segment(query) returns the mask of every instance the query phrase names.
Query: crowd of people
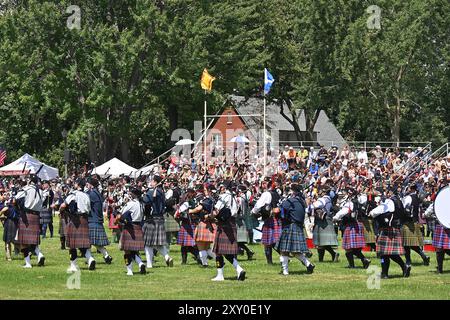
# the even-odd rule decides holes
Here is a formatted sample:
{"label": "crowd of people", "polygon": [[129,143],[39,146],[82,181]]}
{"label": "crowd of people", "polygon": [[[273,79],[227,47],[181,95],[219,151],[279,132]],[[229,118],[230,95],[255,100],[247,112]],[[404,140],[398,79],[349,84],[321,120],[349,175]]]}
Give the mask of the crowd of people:
{"label": "crowd of people", "polygon": [[[33,175],[23,178],[6,178],[0,186],[0,214],[3,225],[6,259],[11,261],[13,246],[24,254],[25,268],[32,268],[31,256],[37,256],[37,266],[44,266],[46,258],[39,248],[48,231],[53,238],[53,218],[58,216],[61,250],[70,250],[69,272],[78,271],[77,257],[85,257],[89,270],[96,270],[96,260],[90,247],[95,247],[108,265],[114,260],[106,250],[110,243],[105,223],[124,254],[127,275],[133,275],[133,263],[137,263],[140,273],[145,274],[153,266],[155,254],[161,254],[167,266],[172,267],[174,262],[169,250],[175,239],[181,250],[181,262],[186,265],[189,253],[202,267],[208,267],[208,260],[215,259],[217,271],[214,281],[224,281],[225,258],[235,268],[237,280],[245,280],[246,272],[237,260],[238,254],[246,254],[248,259],[253,259],[254,253],[248,244],[253,242],[255,229],[262,233],[261,240],[267,264],[273,264],[273,251],[278,252],[282,275],[289,275],[288,262],[295,257],[306,267],[307,273],[312,273],[316,266],[309,260],[313,253],[308,248],[306,238],[312,238],[320,264],[328,251],[332,261],[339,262],[338,244],[339,232],[349,268],[355,268],[355,256],[365,269],[372,263],[362,252],[368,246],[376,251],[381,263],[383,278],[387,278],[391,260],[399,264],[405,277],[411,273],[411,251],[417,252],[427,266],[431,260],[423,251],[424,237],[432,235],[436,252],[437,272],[443,273],[444,253],[450,254],[450,230],[441,225],[433,213],[433,202],[438,192],[450,183],[450,155],[436,158],[426,148],[408,149],[374,147],[371,151],[345,146],[340,149],[334,146],[329,149],[286,146],[278,155],[272,154],[266,172],[260,162],[253,162],[249,159],[238,163],[209,162],[206,167],[194,159],[172,155],[168,161],[139,176],[115,178],[93,175],[88,171],[74,172],[70,178],[44,181]],[[141,257],[142,252],[145,256],[145,263]]]}

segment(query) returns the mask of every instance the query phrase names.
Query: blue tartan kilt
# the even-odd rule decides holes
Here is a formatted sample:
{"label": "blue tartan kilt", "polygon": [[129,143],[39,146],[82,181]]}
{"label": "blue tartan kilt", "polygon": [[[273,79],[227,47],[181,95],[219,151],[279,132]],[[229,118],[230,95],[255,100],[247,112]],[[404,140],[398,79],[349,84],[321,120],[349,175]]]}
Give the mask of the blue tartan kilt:
{"label": "blue tartan kilt", "polygon": [[142,226],[144,241],[144,245],[149,247],[158,246],[163,246],[167,245],[166,231],[165,226],[165,221],[164,216],[154,216],[145,221],[143,227]]}
{"label": "blue tartan kilt", "polygon": [[48,224],[52,222],[53,221],[52,212],[52,211],[48,209],[44,209],[44,210],[40,212],[40,223],[41,225],[46,224]]}
{"label": "blue tartan kilt", "polygon": [[283,227],[280,237],[278,241],[275,245],[275,249],[280,252],[299,253],[309,252],[307,245],[305,237],[303,231],[303,226],[293,223],[290,224]]}
{"label": "blue tartan kilt", "polygon": [[450,229],[447,229],[443,227],[440,223],[436,222],[433,234],[432,244],[434,248],[439,249],[450,249]]}
{"label": "blue tartan kilt", "polygon": [[178,234],[177,240],[177,244],[181,246],[185,246],[192,247],[196,245],[195,238],[195,233],[196,225],[188,220],[189,219],[182,219],[182,220]]}
{"label": "blue tartan kilt", "polygon": [[97,223],[89,223],[89,238],[92,245],[101,246],[108,246],[110,243],[104,228],[103,224]]}
{"label": "blue tartan kilt", "polygon": [[281,219],[279,219],[274,217],[270,217],[266,219],[265,218],[264,223],[262,229],[262,233],[261,244],[266,245],[264,246],[269,246],[276,243],[279,239],[281,234],[282,225],[281,223]]}
{"label": "blue tartan kilt", "polygon": [[336,247],[338,246],[338,242],[336,233],[331,217],[328,216],[324,219],[320,219],[316,217],[314,222],[313,235],[313,242],[316,247],[327,246],[331,246]]}
{"label": "blue tartan kilt", "polygon": [[342,245],[343,249],[347,250],[350,249],[359,249],[364,248],[366,244],[365,240],[364,231],[364,227],[362,223],[360,222],[352,222],[354,223],[350,223],[345,226],[344,232],[342,240]]}

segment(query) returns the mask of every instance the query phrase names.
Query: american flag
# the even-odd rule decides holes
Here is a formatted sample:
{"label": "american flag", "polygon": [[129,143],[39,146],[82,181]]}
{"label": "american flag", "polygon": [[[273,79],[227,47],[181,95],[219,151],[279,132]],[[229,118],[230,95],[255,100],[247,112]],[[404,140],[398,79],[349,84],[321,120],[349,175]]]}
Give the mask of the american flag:
{"label": "american flag", "polygon": [[4,160],[6,159],[7,155],[7,153],[5,149],[1,146],[0,147],[0,166],[3,166],[4,164]]}

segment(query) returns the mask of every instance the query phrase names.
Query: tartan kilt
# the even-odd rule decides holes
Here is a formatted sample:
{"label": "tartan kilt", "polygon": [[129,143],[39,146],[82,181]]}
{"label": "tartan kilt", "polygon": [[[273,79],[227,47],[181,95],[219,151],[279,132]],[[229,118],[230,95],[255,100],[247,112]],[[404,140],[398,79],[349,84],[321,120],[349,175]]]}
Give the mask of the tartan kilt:
{"label": "tartan kilt", "polygon": [[367,218],[368,217],[362,217],[360,221],[362,224],[364,228],[364,236],[366,244],[375,244],[376,242],[376,238],[375,231],[372,220]]}
{"label": "tartan kilt", "polygon": [[195,241],[195,237],[194,235],[196,227],[194,223],[189,221],[188,219],[182,219],[180,229],[178,233],[177,242],[178,245],[192,247],[196,245]]}
{"label": "tartan kilt", "polygon": [[47,209],[46,209],[40,212],[40,223],[41,225],[46,224],[48,224],[52,222],[53,221],[52,212],[51,210]]}
{"label": "tartan kilt", "polygon": [[239,250],[238,249],[237,236],[236,223],[234,217],[232,217],[226,222],[218,222],[217,229],[214,242],[213,251],[215,254],[225,255],[229,254],[234,255],[238,254]]}
{"label": "tartan kilt", "polygon": [[144,250],[144,243],[142,227],[140,224],[136,224],[128,224],[122,228],[121,232],[121,236],[119,242],[119,246],[120,250],[125,251],[140,251]]}
{"label": "tartan kilt", "polygon": [[4,231],[3,232],[3,241],[6,243],[11,243],[15,242],[15,239],[17,235],[18,227],[18,221],[15,221],[11,219],[6,219],[3,224]]}
{"label": "tartan kilt", "polygon": [[67,230],[66,232],[67,223],[65,218],[65,214],[61,214],[60,212],[59,217],[60,217],[59,232],[60,237],[67,236]]}
{"label": "tartan kilt", "polygon": [[200,221],[196,227],[194,236],[195,242],[206,242],[210,243],[214,242],[215,235],[216,231],[217,228],[215,224],[208,221],[209,222]]}
{"label": "tartan kilt", "polygon": [[336,247],[338,246],[338,242],[336,233],[331,217],[327,216],[326,219],[315,218],[315,222],[313,230],[313,242],[316,247],[327,246],[331,246]]}
{"label": "tartan kilt", "polygon": [[89,223],[89,236],[90,242],[92,245],[101,246],[107,246],[111,243],[109,241],[104,227],[103,224],[97,223]]}
{"label": "tartan kilt", "polygon": [[354,222],[345,226],[345,227],[342,240],[342,245],[343,249],[347,250],[350,249],[357,249],[364,248],[366,244],[364,234],[364,227],[362,223],[360,222]]}
{"label": "tartan kilt", "polygon": [[39,214],[35,214],[29,213],[23,214],[23,212],[20,216],[18,227],[18,236],[17,243],[21,245],[39,245],[40,241],[40,233]]}
{"label": "tartan kilt", "polygon": [[237,242],[240,243],[247,243],[248,241],[248,232],[246,226],[242,217],[238,217],[240,218],[236,218],[237,236]]}
{"label": "tartan kilt", "polygon": [[86,248],[89,249],[91,245],[89,234],[89,226],[88,221],[86,216],[78,215],[74,215],[70,214],[69,217],[69,221],[66,227],[67,236],[66,237],[66,244],[69,249],[82,249]]}
{"label": "tartan kilt", "polygon": [[264,220],[264,223],[262,227],[262,234],[261,243],[266,246],[269,246],[276,243],[279,239],[281,234],[282,224],[280,219],[273,217],[269,217],[269,218]]}
{"label": "tartan kilt", "polygon": [[404,249],[400,229],[395,228],[391,227],[384,227],[379,230],[380,233],[378,237],[376,246],[377,254],[382,255],[380,256],[387,255],[404,255]]}
{"label": "tartan kilt", "polygon": [[257,218],[253,215],[249,214],[245,214],[243,217],[245,226],[246,227],[248,231],[252,231],[253,229],[258,227],[259,226],[259,222]]}
{"label": "tartan kilt", "polygon": [[422,233],[421,232],[419,223],[415,223],[411,221],[403,224],[401,230],[402,239],[403,243],[403,246],[414,247],[412,246],[417,246],[421,247],[424,245]]}
{"label": "tartan kilt", "polygon": [[180,228],[180,227],[178,223],[173,216],[174,215],[169,214],[165,214],[165,229],[166,233],[169,232],[178,232]]}
{"label": "tartan kilt", "polygon": [[434,248],[441,249],[450,249],[450,229],[444,228],[440,223],[436,223],[435,226],[433,234],[432,244]]}
{"label": "tartan kilt", "polygon": [[284,226],[281,233],[279,240],[275,245],[275,249],[280,252],[299,253],[308,252],[308,249],[305,237],[303,231],[303,227],[295,223],[291,223],[291,224]]}
{"label": "tartan kilt", "polygon": [[165,226],[165,221],[164,216],[153,216],[145,221],[142,228],[143,232],[144,245],[149,247],[156,246],[163,246],[167,245],[166,233]]}

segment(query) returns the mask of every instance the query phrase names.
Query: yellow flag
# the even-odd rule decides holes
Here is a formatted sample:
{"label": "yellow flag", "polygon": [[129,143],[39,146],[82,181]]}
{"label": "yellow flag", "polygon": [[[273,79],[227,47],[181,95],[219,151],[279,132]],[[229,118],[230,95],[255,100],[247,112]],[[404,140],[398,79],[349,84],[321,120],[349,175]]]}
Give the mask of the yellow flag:
{"label": "yellow flag", "polygon": [[202,89],[209,91],[213,90],[212,89],[212,83],[216,78],[212,76],[208,73],[208,72],[206,68],[203,71],[203,73],[201,79],[201,85]]}

